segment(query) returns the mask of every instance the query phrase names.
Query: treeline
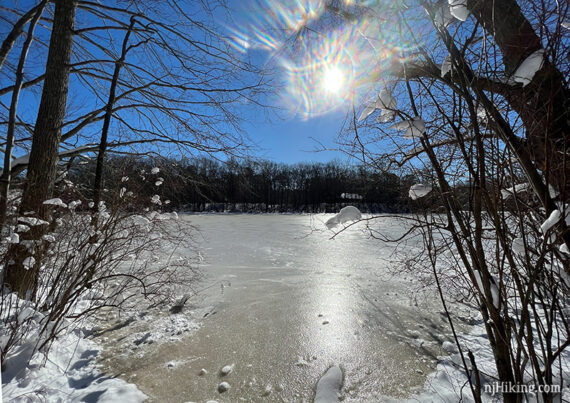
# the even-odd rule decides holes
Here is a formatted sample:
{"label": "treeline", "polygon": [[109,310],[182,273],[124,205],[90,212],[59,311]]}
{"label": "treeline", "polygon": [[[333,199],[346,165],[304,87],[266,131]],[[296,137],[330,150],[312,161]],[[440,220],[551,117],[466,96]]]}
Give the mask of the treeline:
{"label": "treeline", "polygon": [[[394,173],[377,172],[363,166],[351,166],[338,162],[285,164],[268,161],[246,160],[231,160],[222,162],[209,158],[153,161],[149,159],[136,159],[128,157],[112,157],[105,164],[105,188],[108,199],[123,187],[123,192],[136,189],[136,193],[145,197],[160,196],[161,203],[165,203],[173,209],[191,211],[304,212],[332,212],[347,204],[355,205],[365,212],[409,212],[410,201],[408,194],[409,187],[418,181],[416,177],[409,175],[400,177]],[[81,165],[74,165],[69,174],[69,179],[87,192],[93,181],[92,162]]]}

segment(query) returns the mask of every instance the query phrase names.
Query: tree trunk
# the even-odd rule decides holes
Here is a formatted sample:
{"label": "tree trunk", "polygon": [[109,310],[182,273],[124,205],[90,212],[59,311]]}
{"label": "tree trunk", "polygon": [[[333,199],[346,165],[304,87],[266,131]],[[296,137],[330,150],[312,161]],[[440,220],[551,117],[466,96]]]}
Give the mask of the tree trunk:
{"label": "tree trunk", "polygon": [[[73,43],[73,34],[76,8],[78,0],[55,0],[55,9],[44,83],[41,100],[34,130],[27,176],[20,211],[20,215],[31,215],[44,219],[48,218],[48,209],[42,203],[51,196],[55,180],[62,125],[66,109],[69,82],[70,62]],[[3,283],[19,294],[22,298],[33,296],[36,287],[39,274],[40,259],[36,256],[36,264],[27,270],[22,263],[31,253],[23,246],[18,244],[12,246],[8,252],[11,262],[5,267]],[[27,239],[39,240],[43,234],[42,226],[37,226],[25,234]]]}

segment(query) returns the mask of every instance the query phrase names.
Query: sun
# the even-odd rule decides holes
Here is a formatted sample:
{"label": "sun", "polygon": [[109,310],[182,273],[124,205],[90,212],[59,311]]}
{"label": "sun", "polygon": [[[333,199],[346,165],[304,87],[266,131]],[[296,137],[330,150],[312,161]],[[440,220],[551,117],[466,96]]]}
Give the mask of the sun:
{"label": "sun", "polygon": [[345,79],[343,72],[337,67],[330,67],[325,70],[323,77],[323,82],[322,84],[325,91],[335,94],[339,93],[343,86]]}

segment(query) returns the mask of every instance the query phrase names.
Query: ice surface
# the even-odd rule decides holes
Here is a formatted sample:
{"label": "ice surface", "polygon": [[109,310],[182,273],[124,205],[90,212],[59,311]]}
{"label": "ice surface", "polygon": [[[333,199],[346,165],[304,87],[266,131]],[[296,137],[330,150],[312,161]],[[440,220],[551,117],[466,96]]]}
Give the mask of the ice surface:
{"label": "ice surface", "polygon": [[338,395],[342,387],[343,381],[343,373],[339,366],[332,366],[320,379],[317,384],[317,388],[314,403],[328,403],[339,402],[339,398]]}
{"label": "ice surface", "polygon": [[464,21],[466,21],[469,15],[469,11],[466,6],[467,2],[467,0],[449,0],[450,11],[451,15],[452,15],[459,20]]}
{"label": "ice surface", "polygon": [[409,197],[413,200],[424,197],[432,191],[432,187],[430,185],[420,184],[416,184],[412,186],[411,186],[409,190]]}
{"label": "ice surface", "polygon": [[359,209],[353,206],[346,206],[340,210],[340,212],[328,220],[327,220],[325,224],[329,229],[335,227],[336,225],[351,221],[361,220],[362,215]]}
{"label": "ice surface", "polygon": [[521,83],[525,86],[531,82],[534,76],[542,67],[544,63],[545,49],[539,49],[526,58],[520,65],[517,69],[513,75],[513,81]]}

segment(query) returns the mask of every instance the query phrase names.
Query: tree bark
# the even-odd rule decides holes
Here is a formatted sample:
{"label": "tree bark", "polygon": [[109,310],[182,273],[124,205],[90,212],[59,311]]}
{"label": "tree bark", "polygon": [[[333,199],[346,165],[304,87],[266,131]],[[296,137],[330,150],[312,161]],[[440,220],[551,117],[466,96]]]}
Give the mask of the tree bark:
{"label": "tree bark", "polygon": [[[74,22],[78,0],[55,0],[55,9],[46,68],[45,79],[38,113],[34,130],[27,176],[20,209],[20,215],[31,215],[47,220],[49,211],[42,203],[52,194],[55,179],[62,125],[66,109],[69,83],[70,62],[73,43]],[[4,272],[3,283],[19,294],[23,298],[33,298],[37,284],[39,273],[40,259],[36,257],[36,263],[33,267],[26,269],[23,264],[24,259],[32,253],[23,246],[19,244],[12,246],[8,252],[8,256],[11,260]],[[33,240],[40,240],[43,233],[42,226],[36,226],[26,233],[26,238]]]}

